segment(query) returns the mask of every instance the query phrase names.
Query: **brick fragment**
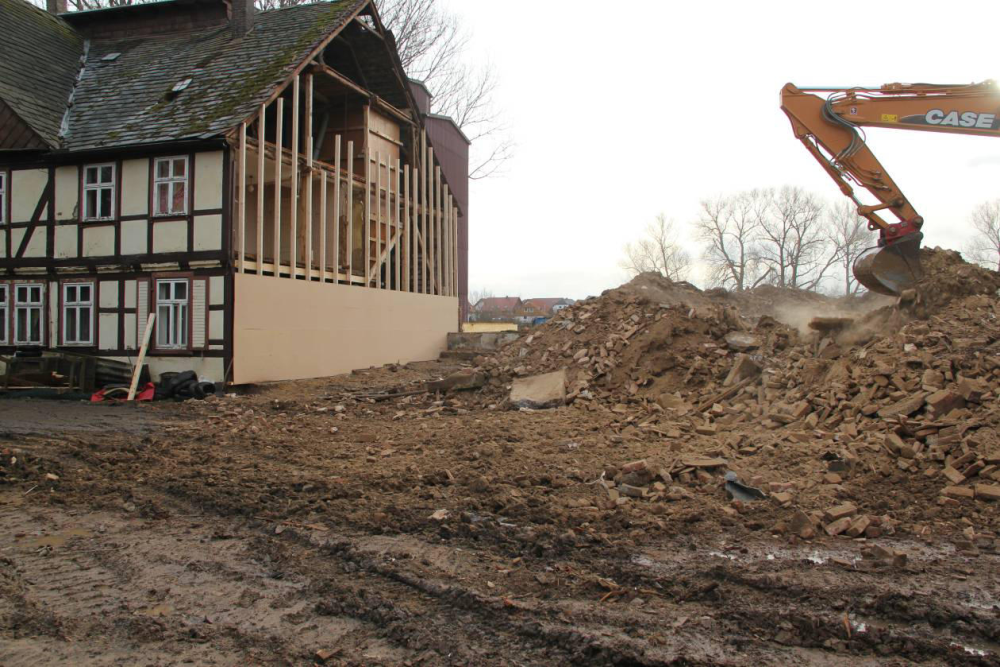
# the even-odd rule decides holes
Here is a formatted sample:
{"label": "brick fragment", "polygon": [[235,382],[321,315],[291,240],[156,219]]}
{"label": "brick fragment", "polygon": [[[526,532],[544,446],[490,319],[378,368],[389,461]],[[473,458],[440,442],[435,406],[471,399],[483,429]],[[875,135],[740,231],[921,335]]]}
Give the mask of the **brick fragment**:
{"label": "brick fragment", "polygon": [[833,507],[827,510],[824,514],[824,520],[828,522],[834,522],[843,518],[851,517],[857,513],[857,507],[852,503],[844,503],[844,504]]}
{"label": "brick fragment", "polygon": [[966,499],[972,500],[975,496],[975,493],[973,489],[965,487],[953,486],[948,486],[941,491],[941,495],[952,498],[961,500]]}
{"label": "brick fragment", "polygon": [[824,526],[824,530],[831,536],[836,536],[848,530],[852,524],[852,521],[850,517],[843,517]]}
{"label": "brick fragment", "polygon": [[1000,501],[1000,485],[995,485],[979,484],[975,486],[975,497],[977,500],[996,501]]}
{"label": "brick fragment", "polygon": [[942,471],[943,476],[954,485],[960,484],[966,481],[966,477],[952,466],[947,466]]}

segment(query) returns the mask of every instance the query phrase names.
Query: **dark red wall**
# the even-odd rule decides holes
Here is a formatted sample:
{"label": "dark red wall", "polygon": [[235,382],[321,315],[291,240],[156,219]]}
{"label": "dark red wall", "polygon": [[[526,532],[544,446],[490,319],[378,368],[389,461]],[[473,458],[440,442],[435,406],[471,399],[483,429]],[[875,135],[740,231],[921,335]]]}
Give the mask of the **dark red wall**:
{"label": "dark red wall", "polygon": [[450,119],[426,115],[425,121],[430,144],[434,147],[435,153],[451,191],[460,209],[458,224],[458,284],[461,322],[468,320],[468,287],[469,179],[469,143]]}

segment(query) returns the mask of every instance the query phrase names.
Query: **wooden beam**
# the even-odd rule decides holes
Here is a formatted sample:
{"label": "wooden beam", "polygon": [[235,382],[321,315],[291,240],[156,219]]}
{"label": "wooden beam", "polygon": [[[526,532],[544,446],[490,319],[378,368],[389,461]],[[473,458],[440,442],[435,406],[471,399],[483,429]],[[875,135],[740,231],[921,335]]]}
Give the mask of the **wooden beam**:
{"label": "wooden beam", "polygon": [[299,112],[300,78],[297,74],[293,81],[292,120],[292,136],[291,143],[293,157],[290,187],[292,199],[290,210],[290,278],[295,279],[298,257],[297,252],[299,188],[299,163],[298,159],[299,151]]}
{"label": "wooden beam", "polygon": [[419,191],[420,177],[419,160],[417,160],[412,170],[412,209],[410,221],[410,239],[411,243],[410,248],[411,266],[410,270],[411,274],[411,291],[415,293],[419,292],[419,281],[418,276],[419,264],[417,248],[417,236],[419,221]]}
{"label": "wooden beam", "polygon": [[327,272],[327,227],[329,223],[327,193],[328,175],[326,171],[320,170],[321,183],[320,198],[320,206],[321,212],[319,218],[320,229],[319,232],[319,264],[318,275],[320,283],[325,283]]}
{"label": "wooden beam", "polygon": [[427,232],[427,225],[429,217],[429,196],[428,180],[430,169],[427,158],[427,153],[426,130],[422,130],[421,135],[421,159],[423,166],[422,190],[421,199],[421,226],[420,233],[424,241],[422,251],[423,260],[421,268],[423,275],[423,293],[430,294],[430,260],[428,256],[428,247],[426,241],[428,237]]}
{"label": "wooden beam", "polygon": [[265,163],[265,128],[266,106],[262,103],[258,119],[258,144],[257,149],[258,153],[257,166],[257,228],[256,232],[257,242],[256,258],[257,262],[257,275],[263,275],[264,251],[264,213]]}
{"label": "wooden beam", "polygon": [[339,273],[339,235],[340,215],[341,189],[340,185],[341,179],[341,135],[335,135],[335,160],[334,158],[335,176],[334,194],[335,200],[334,206],[333,253],[333,263],[334,281],[336,284]]}
{"label": "wooden beam", "polygon": [[349,278],[349,284],[353,284],[353,244],[354,236],[353,217],[354,209],[353,204],[354,184],[354,141],[348,141],[347,148],[347,167],[348,171],[347,186],[348,190],[347,195],[347,274]]}
{"label": "wooden beam", "polygon": [[246,133],[247,125],[244,121],[240,126],[239,169],[238,208],[239,260],[239,273],[245,273],[246,247],[246,185],[247,157],[246,153],[247,139]]}
{"label": "wooden beam", "polygon": [[370,143],[368,133],[370,126],[370,108],[366,105],[364,109],[364,116],[365,132],[363,136],[364,140],[365,184],[363,249],[365,285],[371,287],[370,229],[371,225],[371,174]]}
{"label": "wooden beam", "polygon": [[402,255],[403,251],[402,246],[402,233],[400,216],[401,210],[401,203],[400,199],[401,183],[403,179],[401,162],[398,158],[396,162],[395,190],[396,194],[395,201],[395,239],[394,247],[396,252],[394,265],[395,269],[394,276],[397,291],[402,291],[401,274]]}
{"label": "wooden beam", "polygon": [[450,259],[450,196],[449,187],[445,184],[443,193],[444,200],[442,222],[442,238],[444,286],[444,291],[446,296],[451,296]]}
{"label": "wooden beam", "polygon": [[375,200],[376,212],[375,219],[376,223],[375,264],[375,274],[376,288],[383,289],[382,272],[382,219],[381,215],[382,211],[382,172],[381,155],[377,151],[375,155],[376,161],[376,183]]}
{"label": "wooden beam", "polygon": [[[281,261],[281,237],[280,233],[281,223],[281,182],[282,160],[279,153],[275,158],[275,177],[274,244],[274,277],[280,277]],[[276,99],[277,111],[276,147],[280,153],[283,147],[283,110],[284,102],[283,98]]]}
{"label": "wooden beam", "polygon": [[135,368],[134,368],[129,390],[127,397],[127,401],[133,401],[135,397],[142,368],[145,359],[153,329],[156,317],[155,309],[149,313]]}
{"label": "wooden beam", "polygon": [[412,261],[410,252],[411,248],[411,235],[410,196],[410,165],[408,164],[403,167],[403,261],[402,268],[403,280],[402,287],[403,291],[408,292],[411,290],[411,268]]}
{"label": "wooden beam", "polygon": [[306,169],[307,173],[305,229],[304,246],[305,272],[307,281],[311,281],[313,274],[312,264],[313,256],[312,226],[313,206],[313,188],[314,184],[313,163],[313,75],[309,74],[306,78],[305,102],[306,146]]}
{"label": "wooden beam", "polygon": [[320,73],[333,79],[353,92],[367,99],[371,98],[371,94],[365,89],[330,67],[314,62],[311,66],[312,71]]}

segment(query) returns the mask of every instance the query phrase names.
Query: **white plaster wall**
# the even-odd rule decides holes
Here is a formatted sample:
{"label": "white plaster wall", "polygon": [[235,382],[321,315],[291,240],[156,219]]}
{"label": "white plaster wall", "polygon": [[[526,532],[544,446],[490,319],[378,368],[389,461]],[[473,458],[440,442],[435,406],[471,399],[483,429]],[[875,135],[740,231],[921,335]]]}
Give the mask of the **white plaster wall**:
{"label": "white plaster wall", "polygon": [[122,161],[122,195],[121,199],[122,215],[147,215],[149,203],[149,159],[136,159]]}
{"label": "white plaster wall", "polygon": [[47,233],[45,227],[37,227],[32,233],[24,252],[23,256],[27,258],[42,258],[46,257]]}
{"label": "white plaster wall", "polygon": [[56,258],[73,258],[77,257],[79,253],[78,242],[78,225],[73,224],[71,225],[58,225],[55,229],[55,243],[54,254]]}
{"label": "white plaster wall", "polygon": [[225,313],[222,311],[209,311],[209,340],[223,340],[225,332],[224,329]]}
{"label": "white plaster wall", "polygon": [[124,335],[122,348],[127,349],[137,349],[136,338],[137,338],[136,323],[136,314],[132,313],[126,313],[124,316]]}
{"label": "white plaster wall", "polygon": [[213,276],[209,278],[209,305],[224,305],[225,283],[225,278],[221,276]]}
{"label": "white plaster wall", "polygon": [[187,222],[182,220],[159,222],[154,222],[153,231],[153,253],[159,253],[187,251]]}
{"label": "white plaster wall", "polygon": [[110,256],[114,255],[115,227],[108,225],[102,226],[85,226],[83,230],[83,241],[82,256],[87,257],[93,257]]}
{"label": "white plaster wall", "polygon": [[25,228],[16,228],[8,230],[10,231],[12,255],[16,255],[18,249],[26,231]]}
{"label": "white plaster wall", "polygon": [[55,173],[56,182],[55,187],[55,214],[57,220],[73,220],[78,219],[79,183],[79,167],[75,166],[57,167]]}
{"label": "white plaster wall", "polygon": [[221,215],[208,215],[194,217],[194,237],[193,246],[195,251],[217,250],[221,250],[222,246],[222,219]]}
{"label": "white plaster wall", "polygon": [[[44,169],[29,169],[27,170],[12,170],[11,175],[11,184],[10,188],[11,198],[11,222],[15,223],[24,222],[29,222],[48,181],[48,171]],[[42,213],[42,220],[47,216],[47,207]]]}
{"label": "white plaster wall", "polygon": [[100,349],[114,350],[118,348],[118,314],[104,313],[99,314],[98,333],[98,342]]}
{"label": "white plaster wall", "polygon": [[124,284],[124,308],[136,308],[137,302],[137,281],[133,280],[126,280]]}
{"label": "white plaster wall", "polygon": [[101,281],[99,285],[99,308],[117,308],[119,300],[119,285],[118,281]]}
{"label": "white plaster wall", "polygon": [[373,365],[434,359],[446,346],[446,334],[457,330],[459,299],[290,280],[236,273],[234,313],[234,379],[237,384],[278,380],[329,376]]}
{"label": "white plaster wall", "polygon": [[223,151],[218,151],[196,154],[194,175],[195,179],[194,192],[194,210],[201,210],[222,208],[223,196]]}
{"label": "white plaster wall", "polygon": [[121,222],[121,251],[123,255],[134,254],[144,254],[148,253],[148,221],[144,220],[130,220]]}

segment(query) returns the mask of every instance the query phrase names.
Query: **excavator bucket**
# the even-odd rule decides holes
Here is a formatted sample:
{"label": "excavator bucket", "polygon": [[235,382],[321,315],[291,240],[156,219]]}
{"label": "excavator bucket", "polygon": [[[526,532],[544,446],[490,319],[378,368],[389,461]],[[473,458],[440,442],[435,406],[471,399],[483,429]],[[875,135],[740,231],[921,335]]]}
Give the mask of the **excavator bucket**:
{"label": "excavator bucket", "polygon": [[853,270],[856,279],[870,291],[895,297],[924,278],[919,256],[920,246],[923,236],[920,232],[907,235],[898,240],[886,245],[867,249],[854,263]]}

